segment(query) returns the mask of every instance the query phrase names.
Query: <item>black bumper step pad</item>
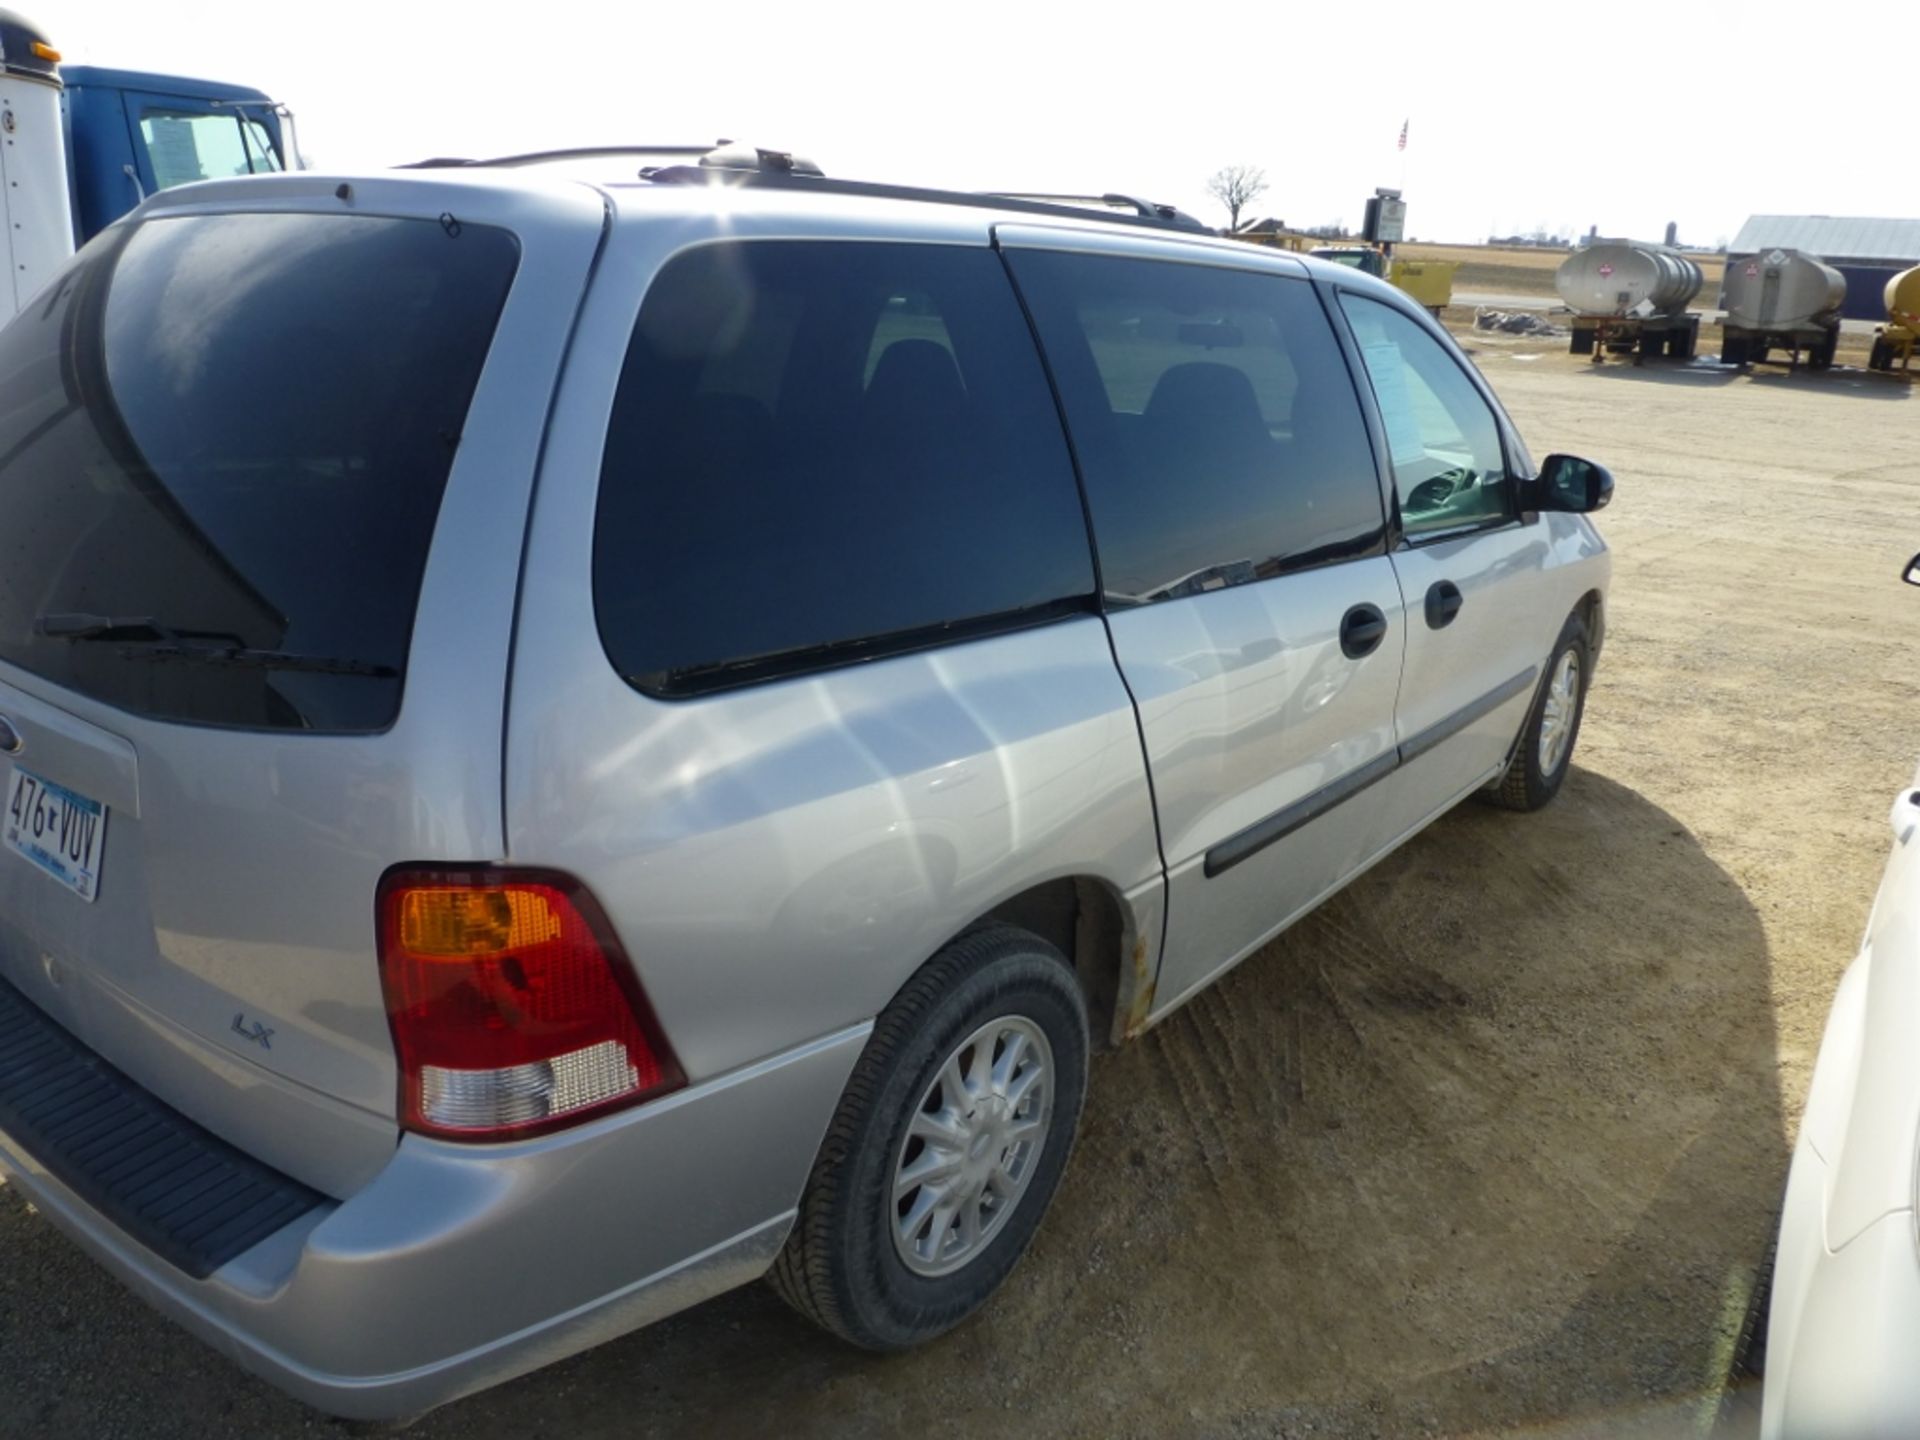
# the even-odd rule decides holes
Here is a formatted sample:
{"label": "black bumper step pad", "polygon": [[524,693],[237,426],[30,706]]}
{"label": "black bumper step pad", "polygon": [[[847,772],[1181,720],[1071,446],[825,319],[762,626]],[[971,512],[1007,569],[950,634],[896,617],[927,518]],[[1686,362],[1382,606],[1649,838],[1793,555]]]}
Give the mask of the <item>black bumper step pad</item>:
{"label": "black bumper step pad", "polygon": [[203,1278],[325,1200],[320,1194],[237,1150],[166,1105],[92,1052],[5,982],[0,982],[0,1130],[61,1182],[126,1233],[193,1278]]}

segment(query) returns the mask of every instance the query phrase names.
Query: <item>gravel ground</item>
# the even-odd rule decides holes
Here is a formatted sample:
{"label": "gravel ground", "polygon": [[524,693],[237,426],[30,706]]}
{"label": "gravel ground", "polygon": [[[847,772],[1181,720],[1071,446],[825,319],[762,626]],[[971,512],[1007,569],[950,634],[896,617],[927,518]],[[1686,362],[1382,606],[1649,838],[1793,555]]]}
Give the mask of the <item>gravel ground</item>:
{"label": "gravel ground", "polygon": [[[1557,805],[1532,818],[1461,808],[1139,1042],[1097,1062],[1080,1148],[1046,1226],[1008,1291],[975,1321],[923,1352],[883,1360],[837,1348],[756,1286],[432,1415],[411,1432],[422,1437],[890,1434],[995,1428],[1064,1436],[1697,1435],[1705,1433],[1769,1228],[1828,999],[1857,939],[1886,849],[1885,807],[1913,770],[1920,596],[1896,579],[1920,539],[1920,400],[1908,382],[1842,369],[1825,376],[1727,375],[1709,367],[1589,366],[1551,342],[1467,337],[1538,453],[1566,449],[1611,463],[1621,488],[1601,524],[1617,554],[1612,623],[1574,773]],[[154,1316],[0,1189],[0,1431],[10,1436],[276,1436],[339,1433]]]}

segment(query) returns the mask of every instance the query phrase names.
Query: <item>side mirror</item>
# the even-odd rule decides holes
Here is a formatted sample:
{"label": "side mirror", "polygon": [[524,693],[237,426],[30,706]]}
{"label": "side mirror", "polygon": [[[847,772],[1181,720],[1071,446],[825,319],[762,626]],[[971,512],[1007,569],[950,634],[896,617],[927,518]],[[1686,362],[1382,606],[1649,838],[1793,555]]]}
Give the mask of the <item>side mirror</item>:
{"label": "side mirror", "polygon": [[1908,563],[1903,574],[1904,582],[1910,585],[1920,586],[1920,554],[1916,554]]}
{"label": "side mirror", "polygon": [[1611,473],[1600,464],[1566,454],[1554,454],[1546,457],[1535,485],[1539,509],[1576,513],[1589,513],[1603,508],[1611,502],[1615,486]]}

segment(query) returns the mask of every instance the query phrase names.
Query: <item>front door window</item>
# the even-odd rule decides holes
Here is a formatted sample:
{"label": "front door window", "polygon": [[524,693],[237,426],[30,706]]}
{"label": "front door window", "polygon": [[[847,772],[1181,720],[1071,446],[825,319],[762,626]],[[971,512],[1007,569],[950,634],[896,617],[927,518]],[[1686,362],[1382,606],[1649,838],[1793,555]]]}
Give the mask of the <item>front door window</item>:
{"label": "front door window", "polygon": [[1409,538],[1503,522],[1513,514],[1512,492],[1494,413],[1457,361],[1417,322],[1393,306],[1342,291],[1341,302],[1358,341],[1385,428],[1404,529]]}

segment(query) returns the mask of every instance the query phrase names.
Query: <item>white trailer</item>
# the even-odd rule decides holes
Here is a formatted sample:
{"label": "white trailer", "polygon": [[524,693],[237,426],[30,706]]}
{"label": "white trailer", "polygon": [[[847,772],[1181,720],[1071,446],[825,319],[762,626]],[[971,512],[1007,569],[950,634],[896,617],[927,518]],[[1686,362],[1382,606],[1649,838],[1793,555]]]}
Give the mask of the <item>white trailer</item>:
{"label": "white trailer", "polygon": [[0,219],[4,220],[7,284],[0,288],[0,322],[23,308],[75,250],[67,159],[60,100],[59,53],[35,26],[13,12],[0,10]]}

